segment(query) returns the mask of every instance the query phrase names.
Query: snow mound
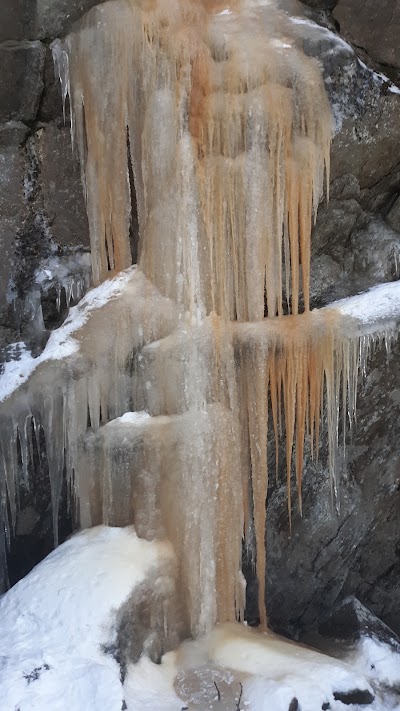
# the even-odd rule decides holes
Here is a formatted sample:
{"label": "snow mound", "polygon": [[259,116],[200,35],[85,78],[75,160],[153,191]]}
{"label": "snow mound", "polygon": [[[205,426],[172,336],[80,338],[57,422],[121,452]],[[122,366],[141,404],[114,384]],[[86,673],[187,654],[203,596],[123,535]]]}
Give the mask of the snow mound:
{"label": "snow mound", "polygon": [[104,653],[102,646],[107,645],[112,637],[113,614],[126,600],[137,585],[143,581],[152,568],[159,566],[161,559],[172,555],[170,545],[163,543],[152,543],[138,538],[132,528],[123,529],[99,527],[77,534],[53,552],[25,578],[0,599],[0,707],[2,711],[93,711],[122,711],[123,697],[119,666],[112,656]]}

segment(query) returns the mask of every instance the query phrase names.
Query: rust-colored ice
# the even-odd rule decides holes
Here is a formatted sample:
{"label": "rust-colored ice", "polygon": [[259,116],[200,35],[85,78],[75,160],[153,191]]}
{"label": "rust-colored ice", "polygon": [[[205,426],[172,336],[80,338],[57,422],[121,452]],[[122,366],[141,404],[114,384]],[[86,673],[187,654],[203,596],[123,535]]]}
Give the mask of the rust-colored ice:
{"label": "rust-colored ice", "polygon": [[[124,436],[141,441],[128,459],[114,453],[112,437],[96,435],[91,466],[81,465],[81,472],[92,471],[93,481],[85,497],[94,496],[98,518],[115,520],[123,487],[135,483],[131,510],[122,522],[136,521],[143,535],[169,536],[177,551],[188,623],[193,634],[243,615],[243,587],[241,577],[241,548],[243,535],[250,544],[254,530],[261,618],[265,626],[265,505],[268,488],[267,446],[272,437],[278,458],[279,439],[285,434],[289,513],[291,509],[291,476],[294,469],[300,503],[305,440],[317,454],[323,402],[328,414],[332,477],[334,473],[339,388],[344,387],[345,400],[358,363],[345,344],[337,315],[309,313],[310,251],[311,230],[324,187],[328,183],[332,117],[318,62],[303,53],[299,27],[275,2],[262,0],[112,0],[93,9],[57,52],[62,82],[71,99],[74,139],[79,149],[90,227],[94,282],[130,265],[129,233],[132,189],[136,192],[139,228],[139,267],[154,287],[174,304],[178,315],[178,329],[158,344],[143,343],[133,377],[133,405],[154,415],[151,422],[124,428]],[[95,483],[98,447],[104,447],[101,473],[106,483],[99,489]],[[134,186],[129,181],[129,160],[133,168]]]}

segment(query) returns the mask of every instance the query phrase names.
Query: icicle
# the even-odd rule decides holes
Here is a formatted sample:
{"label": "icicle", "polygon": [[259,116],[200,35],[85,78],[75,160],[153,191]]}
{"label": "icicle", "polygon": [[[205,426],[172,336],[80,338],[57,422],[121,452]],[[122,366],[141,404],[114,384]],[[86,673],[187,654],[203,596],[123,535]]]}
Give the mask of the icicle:
{"label": "icicle", "polygon": [[[198,1],[176,0],[172,7],[161,0],[148,7],[138,0],[126,2],[107,3],[91,11],[74,34],[53,49],[64,92],[69,93],[87,198],[95,282],[129,263],[129,232],[130,192],[126,143],[126,125],[129,131],[140,227],[140,263],[147,276],[167,295],[179,300],[194,313],[196,303],[227,318],[260,319],[264,314],[264,293],[266,289],[268,315],[283,314],[284,283],[291,288],[293,313],[298,311],[300,285],[299,264],[301,260],[305,309],[308,305],[311,224],[322,193],[324,172],[329,170],[329,149],[332,120],[318,64],[298,50],[284,52],[268,39],[269,26],[280,29],[285,36],[296,31],[274,5],[257,9],[240,2],[240,11],[222,17]],[[282,246],[285,250],[286,280],[282,277]],[[210,279],[210,294],[202,294],[203,282]],[[119,68],[116,76],[109,66]]]}

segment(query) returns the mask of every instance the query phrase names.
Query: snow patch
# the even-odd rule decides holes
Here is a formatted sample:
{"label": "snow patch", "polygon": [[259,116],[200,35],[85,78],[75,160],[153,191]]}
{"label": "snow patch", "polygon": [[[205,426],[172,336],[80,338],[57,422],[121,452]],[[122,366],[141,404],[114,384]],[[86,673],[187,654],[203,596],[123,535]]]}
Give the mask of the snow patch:
{"label": "snow patch", "polygon": [[394,324],[400,320],[400,281],[396,281],[376,286],[367,291],[355,296],[346,298],[333,303],[327,308],[333,308],[338,311],[344,316],[349,316],[366,325],[377,326],[391,322]]}
{"label": "snow patch", "polygon": [[122,416],[113,421],[114,423],[117,422],[121,424],[134,424],[132,425],[140,424],[149,420],[152,417],[146,412],[141,411],[139,412],[127,412]]}
{"label": "snow patch", "polygon": [[119,676],[119,666],[113,658],[102,651],[102,645],[109,643],[112,634],[113,612],[120,607],[152,568],[160,566],[160,561],[172,556],[171,547],[165,543],[148,542],[137,537],[133,528],[119,529],[102,526],[79,533],[61,546],[5,595],[0,599],[0,708],[9,711],[17,708],[21,711],[43,711],[50,708],[54,711],[121,711],[123,692]]}

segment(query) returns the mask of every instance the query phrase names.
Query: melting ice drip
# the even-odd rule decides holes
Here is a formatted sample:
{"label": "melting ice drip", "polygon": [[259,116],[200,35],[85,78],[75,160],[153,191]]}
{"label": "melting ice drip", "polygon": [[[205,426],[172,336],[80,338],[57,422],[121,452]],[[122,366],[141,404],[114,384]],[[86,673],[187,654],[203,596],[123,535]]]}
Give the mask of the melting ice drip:
{"label": "melting ice drip", "polygon": [[[268,485],[267,451],[269,426],[278,452],[280,435],[285,434],[289,508],[290,513],[292,468],[296,478],[300,504],[305,440],[317,457],[321,418],[326,411],[329,446],[329,471],[335,488],[340,405],[344,418],[354,415],[358,371],[371,343],[337,308],[309,313],[310,234],[326,176],[328,184],[332,118],[318,64],[301,51],[300,27],[272,2],[200,0],[112,0],[92,10],[73,34],[53,48],[65,99],[70,96],[73,139],[79,150],[90,225],[93,276],[96,283],[130,266],[131,190],[136,192],[139,223],[139,267],[121,278],[121,295],[91,315],[74,336],[80,347],[61,362],[42,362],[28,382],[5,402],[14,415],[1,440],[5,473],[2,489],[7,489],[14,521],[19,450],[25,465],[30,456],[32,420],[44,429],[50,468],[55,527],[64,470],[80,505],[80,525],[134,523],[141,537],[169,537],[176,553],[186,631],[197,635],[215,624],[243,618],[244,592],[241,571],[242,540],[255,549],[261,622],[265,625],[265,507]],[[152,417],[122,416],[130,410],[148,413]]]}

